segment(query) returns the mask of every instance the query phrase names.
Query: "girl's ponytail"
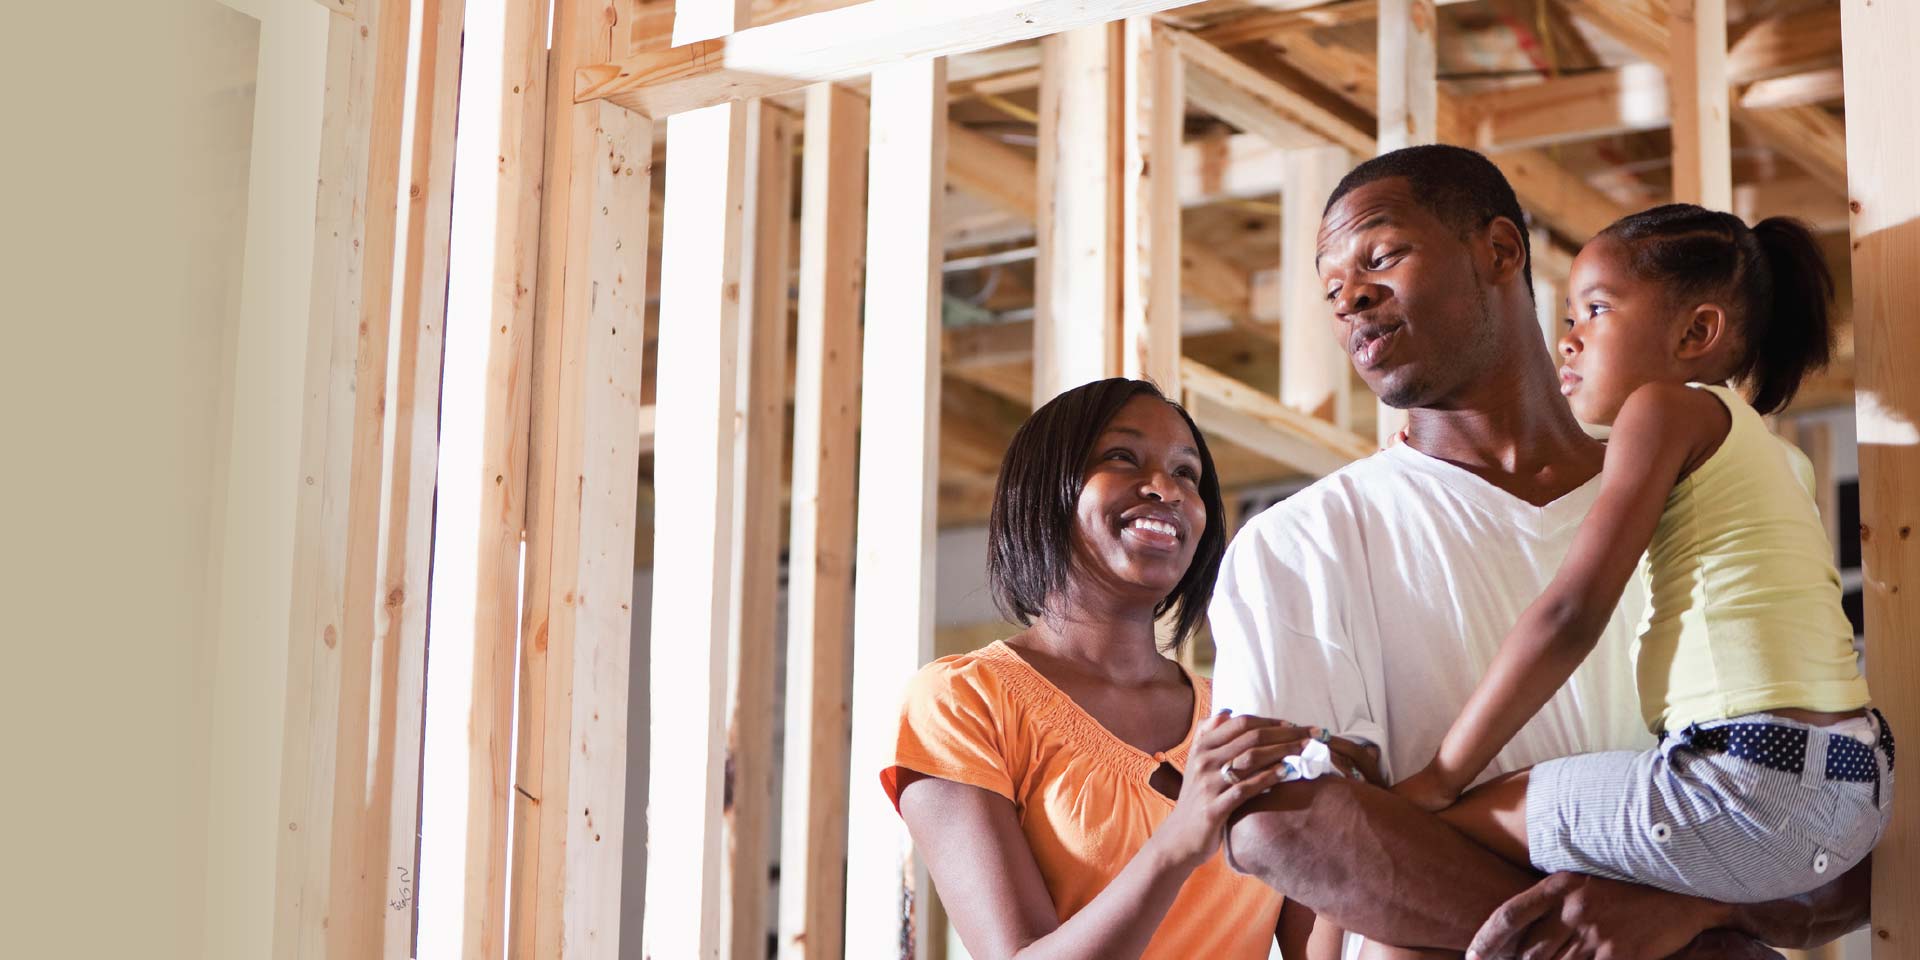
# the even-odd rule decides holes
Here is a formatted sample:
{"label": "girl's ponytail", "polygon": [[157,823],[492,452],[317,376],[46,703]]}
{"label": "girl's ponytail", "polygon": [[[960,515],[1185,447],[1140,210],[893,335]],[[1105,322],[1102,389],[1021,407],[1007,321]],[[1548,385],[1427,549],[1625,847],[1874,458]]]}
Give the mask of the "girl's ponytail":
{"label": "girl's ponytail", "polygon": [[1768,279],[1749,286],[1762,295],[1749,304],[1753,323],[1749,331],[1747,379],[1753,407],[1764,415],[1786,407],[1808,374],[1827,365],[1830,359],[1834,332],[1831,305],[1835,290],[1833,278],[1811,231],[1803,222],[1785,217],[1770,217],[1753,226],[1752,235],[1763,255],[1761,264],[1754,264]]}

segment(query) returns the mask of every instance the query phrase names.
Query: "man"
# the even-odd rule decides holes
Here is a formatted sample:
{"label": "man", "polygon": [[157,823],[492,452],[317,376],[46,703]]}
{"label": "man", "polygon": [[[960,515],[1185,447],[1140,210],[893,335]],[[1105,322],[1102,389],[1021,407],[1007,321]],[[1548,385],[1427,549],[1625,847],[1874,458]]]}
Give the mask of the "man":
{"label": "man", "polygon": [[[1217,648],[1214,707],[1319,725],[1376,751],[1388,779],[1415,771],[1430,757],[1522,610],[1548,585],[1597,493],[1604,446],[1583,433],[1559,394],[1554,366],[1538,332],[1522,213],[1506,179],[1485,158],[1462,148],[1423,145],[1368,160],[1345,177],[1326,207],[1316,258],[1338,339],[1369,386],[1385,403],[1411,413],[1405,442],[1329,476],[1248,522],[1229,550],[1209,615]],[[1283,785],[1243,812],[1229,832],[1229,858],[1330,922],[1384,943],[1480,953],[1579,956],[1664,957],[1713,930],[1692,947],[1701,956],[1773,955],[1733,930],[1784,946],[1819,942],[1865,922],[1864,868],[1797,902],[1736,908],[1620,883],[1570,875],[1537,880],[1382,789],[1335,778]],[[1646,747],[1629,654],[1641,599],[1628,596],[1589,660],[1498,757],[1486,777],[1570,753]]]}

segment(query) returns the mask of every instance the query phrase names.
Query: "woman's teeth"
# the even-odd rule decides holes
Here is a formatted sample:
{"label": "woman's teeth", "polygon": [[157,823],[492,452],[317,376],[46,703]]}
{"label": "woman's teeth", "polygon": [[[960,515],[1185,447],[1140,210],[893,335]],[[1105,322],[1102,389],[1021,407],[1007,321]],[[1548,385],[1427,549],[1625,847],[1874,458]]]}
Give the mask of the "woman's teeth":
{"label": "woman's teeth", "polygon": [[1177,528],[1166,522],[1149,518],[1139,518],[1130,522],[1129,527],[1170,537],[1178,536]]}

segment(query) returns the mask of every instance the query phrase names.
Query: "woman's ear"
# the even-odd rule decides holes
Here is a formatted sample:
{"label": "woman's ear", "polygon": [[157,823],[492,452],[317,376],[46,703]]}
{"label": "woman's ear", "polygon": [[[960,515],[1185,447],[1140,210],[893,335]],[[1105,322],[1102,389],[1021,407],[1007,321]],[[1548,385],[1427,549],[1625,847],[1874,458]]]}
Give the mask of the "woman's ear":
{"label": "woman's ear", "polygon": [[1714,303],[1703,303],[1694,307],[1684,324],[1676,351],[1676,359],[1684,361],[1697,361],[1720,351],[1731,338],[1727,314],[1724,308]]}

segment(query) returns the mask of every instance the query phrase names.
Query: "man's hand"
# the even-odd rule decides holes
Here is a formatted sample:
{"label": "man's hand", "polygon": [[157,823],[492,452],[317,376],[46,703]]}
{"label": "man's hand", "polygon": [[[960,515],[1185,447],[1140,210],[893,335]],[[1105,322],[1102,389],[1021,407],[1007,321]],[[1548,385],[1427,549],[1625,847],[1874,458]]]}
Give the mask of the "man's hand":
{"label": "man's hand", "polygon": [[[1491,915],[1473,940],[1466,956],[1483,960],[1513,957],[1606,957],[1612,960],[1658,960],[1680,953],[1702,933],[1722,924],[1726,914],[1725,905],[1624,882],[1571,873],[1557,873],[1515,896]],[[1769,950],[1751,956],[1774,956]]]}
{"label": "man's hand", "polygon": [[1430,765],[1393,786],[1392,792],[1406,799],[1418,808],[1428,812],[1437,812],[1453,805],[1458,799],[1461,791],[1460,787],[1451,784],[1434,766]]}

